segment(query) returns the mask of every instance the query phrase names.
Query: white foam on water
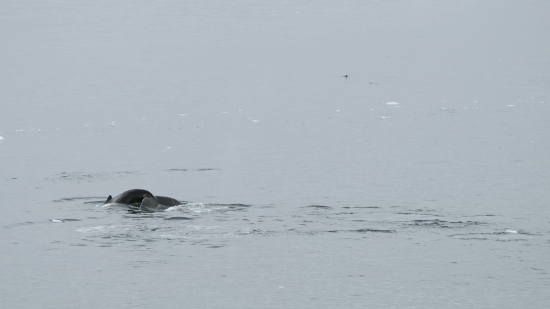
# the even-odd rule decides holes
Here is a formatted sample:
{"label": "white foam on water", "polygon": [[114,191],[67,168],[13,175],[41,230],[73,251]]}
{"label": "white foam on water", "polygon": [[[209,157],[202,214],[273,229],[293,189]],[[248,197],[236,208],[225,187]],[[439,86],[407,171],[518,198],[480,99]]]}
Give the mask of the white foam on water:
{"label": "white foam on water", "polygon": [[77,232],[84,233],[103,232],[109,230],[120,229],[129,231],[136,228],[136,226],[132,225],[111,225],[107,226],[83,227],[76,230]]}
{"label": "white foam on water", "polygon": [[218,210],[228,209],[230,207],[220,205],[203,203],[189,203],[170,207],[165,210],[166,211],[180,211],[184,212],[201,213],[207,213]]}
{"label": "white foam on water", "polygon": [[397,102],[388,102],[384,104],[388,105],[399,105],[399,103]]}

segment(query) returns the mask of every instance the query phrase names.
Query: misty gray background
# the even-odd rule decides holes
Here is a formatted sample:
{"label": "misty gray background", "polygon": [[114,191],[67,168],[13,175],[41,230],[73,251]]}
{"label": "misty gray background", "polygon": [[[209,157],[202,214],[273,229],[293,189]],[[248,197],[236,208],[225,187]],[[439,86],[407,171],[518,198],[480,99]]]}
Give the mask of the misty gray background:
{"label": "misty gray background", "polygon": [[[550,303],[550,225],[550,120],[550,1],[64,1],[2,1],[0,12],[0,183],[1,202],[0,301],[7,308],[544,308]],[[155,214],[131,214],[121,207],[101,207],[106,197],[133,188],[141,188],[192,203]]]}

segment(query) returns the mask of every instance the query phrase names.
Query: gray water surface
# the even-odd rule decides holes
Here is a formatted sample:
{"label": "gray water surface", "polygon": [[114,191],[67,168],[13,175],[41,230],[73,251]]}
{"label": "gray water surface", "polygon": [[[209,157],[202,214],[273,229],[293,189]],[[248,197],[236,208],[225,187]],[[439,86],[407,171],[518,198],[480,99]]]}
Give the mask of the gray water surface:
{"label": "gray water surface", "polygon": [[[157,2],[44,0],[3,2],[0,12],[0,189],[2,200],[0,267],[0,299],[6,308],[542,308],[550,304],[550,159],[550,5],[548,1],[161,1]],[[160,213],[133,213],[121,206],[103,204],[107,197],[137,187],[187,202]]]}

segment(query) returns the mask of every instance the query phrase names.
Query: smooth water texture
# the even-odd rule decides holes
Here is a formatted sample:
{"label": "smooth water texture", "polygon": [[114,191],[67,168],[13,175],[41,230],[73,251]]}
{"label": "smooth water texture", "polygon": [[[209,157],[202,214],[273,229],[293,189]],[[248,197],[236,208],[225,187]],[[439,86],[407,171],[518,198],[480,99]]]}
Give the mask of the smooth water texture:
{"label": "smooth water texture", "polygon": [[[550,302],[550,120],[550,3],[546,1],[241,1],[43,1],[5,1],[0,12],[0,118],[1,268],[0,299],[6,308],[391,308],[545,308]],[[182,200],[186,204],[155,213],[131,213],[124,206],[102,205],[106,198],[136,187]]]}

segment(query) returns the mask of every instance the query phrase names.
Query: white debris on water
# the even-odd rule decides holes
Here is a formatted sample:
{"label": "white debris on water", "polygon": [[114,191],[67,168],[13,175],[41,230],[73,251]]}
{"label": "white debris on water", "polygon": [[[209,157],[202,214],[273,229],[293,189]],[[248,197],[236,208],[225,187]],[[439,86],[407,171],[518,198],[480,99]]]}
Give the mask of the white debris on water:
{"label": "white debris on water", "polygon": [[54,219],[50,220],[52,223],[63,223],[63,221],[58,219]]}
{"label": "white debris on water", "polygon": [[508,233],[513,234],[518,234],[518,231],[516,230],[507,230],[504,232]]}
{"label": "white debris on water", "polygon": [[388,105],[399,105],[399,103],[397,102],[388,102],[384,104]]}

